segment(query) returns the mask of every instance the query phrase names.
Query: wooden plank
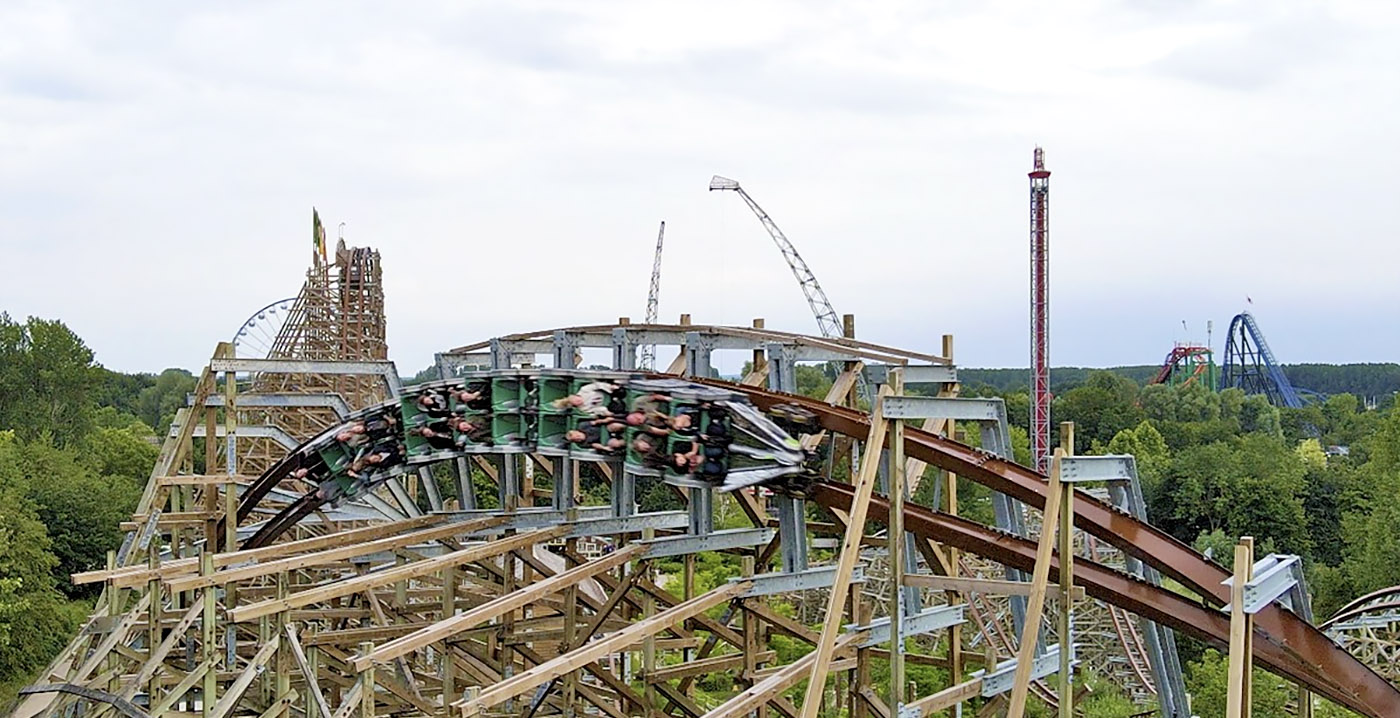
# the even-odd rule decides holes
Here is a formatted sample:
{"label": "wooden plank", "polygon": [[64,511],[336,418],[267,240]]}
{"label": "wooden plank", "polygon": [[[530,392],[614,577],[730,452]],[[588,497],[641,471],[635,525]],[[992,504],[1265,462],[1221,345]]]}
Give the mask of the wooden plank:
{"label": "wooden plank", "polygon": [[177,642],[184,637],[186,632],[203,612],[203,605],[197,601],[174,626],[142,666],[134,678],[120,694],[123,699],[129,700],[135,696],[145,682],[155,675]]}
{"label": "wooden plank", "polygon": [[344,696],[341,704],[332,718],[348,718],[360,705],[360,696],[363,691],[363,685],[357,681]]}
{"label": "wooden plank", "polygon": [[243,622],[282,611],[301,607],[434,572],[445,566],[471,563],[559,537],[571,530],[567,525],[527,532],[420,561],[339,581],[294,594],[284,599],[267,600],[228,610],[228,621]]}
{"label": "wooden plank", "polygon": [[146,593],[134,607],[126,613],[118,624],[96,648],[88,658],[69,678],[67,682],[78,684],[83,683],[108,655],[118,643],[123,642],[127,634],[135,625],[147,608],[151,599],[150,595]]}
{"label": "wooden plank", "polygon": [[210,718],[225,718],[233,709],[243,694],[261,672],[261,668],[272,658],[280,642],[279,636],[273,636],[257,653],[220,698],[214,708]]}
{"label": "wooden plank", "polygon": [[[215,568],[247,562],[255,562],[305,551],[311,551],[360,542],[449,520],[448,515],[429,515],[422,517],[339,532],[255,549],[222,552],[213,555]],[[75,585],[111,580],[119,587],[132,587],[143,583],[151,579],[151,571],[142,565],[109,570],[88,571],[72,574],[72,580]],[[197,557],[164,562],[155,574],[161,578],[197,572],[199,568]]]}
{"label": "wooden plank", "polygon": [[[777,669],[762,680],[747,688],[706,714],[704,718],[744,718],[808,677],[818,656],[818,651],[812,651],[793,662]],[[853,650],[855,645],[867,635],[863,630],[841,635],[831,651],[830,656],[838,656]]]}
{"label": "wooden plank", "polygon": [[1062,449],[1057,449],[1052,459],[1049,485],[1047,490],[1044,515],[1032,577],[1032,590],[1027,601],[1025,617],[1017,658],[1017,665],[1007,714],[1008,718],[1022,718],[1028,697],[1031,672],[1038,640],[1058,522],[1055,513],[1061,499],[1064,485],[1060,480],[1060,464],[1064,453]]}
{"label": "wooden plank", "polygon": [[252,482],[260,477],[245,475],[222,475],[194,474],[190,475],[173,475],[157,477],[156,480],[160,486],[216,486],[231,483],[247,484]]}
{"label": "wooden plank", "polygon": [[597,560],[586,563],[502,596],[467,612],[450,617],[410,634],[384,644],[368,655],[358,657],[351,663],[355,671],[363,671],[371,662],[384,663],[394,658],[408,654],[531,603],[543,597],[617,567],[635,558],[640,558],[650,549],[647,545],[633,544]]}
{"label": "wooden plank", "polygon": [[497,526],[507,522],[510,517],[496,516],[428,528],[412,532],[296,556],[223,570],[210,576],[187,576],[166,581],[169,590],[178,592],[251,579],[286,571],[293,571],[384,551],[390,551],[415,544],[444,539],[460,533],[468,533]]}
{"label": "wooden plank", "polygon": [[696,598],[663,611],[652,618],[637,622],[604,638],[592,642],[490,687],[473,700],[454,702],[464,716],[471,716],[518,696],[548,681],[575,670],[621,648],[632,644],[647,636],[655,634],[738,596],[750,587],[750,582],[740,582],[726,584]]}
{"label": "wooden plank", "polygon": [[[725,655],[686,662],[657,669],[642,677],[649,682],[669,681],[689,676],[717,672],[726,672],[744,663],[745,654],[732,653]],[[754,654],[754,663],[772,662],[776,657],[775,651],[765,651]]]}
{"label": "wooden plank", "polygon": [[825,683],[842,623],[843,608],[849,595],[852,571],[858,558],[871,496],[873,492],[888,425],[882,410],[883,399],[891,394],[890,386],[883,385],[877,397],[871,419],[871,426],[855,487],[855,493],[825,615],[826,619],[811,668],[811,675],[803,703],[802,718],[816,718],[825,690]]}
{"label": "wooden plank", "polygon": [[176,686],[169,691],[150,713],[154,716],[159,716],[165,713],[176,703],[202,678],[216,667],[217,658],[210,658],[201,663],[193,670],[186,674]]}
{"label": "wooden plank", "polygon": [[288,624],[285,628],[285,637],[291,650],[294,659],[307,684],[307,689],[317,707],[322,718],[331,718],[331,710],[326,702],[325,695],[320,688],[315,671],[308,660],[298,636],[294,625]]}
{"label": "wooden plank", "polygon": [[952,686],[930,695],[907,704],[904,710],[916,715],[930,715],[950,708],[969,699],[980,695],[983,682],[981,678],[975,678]]}

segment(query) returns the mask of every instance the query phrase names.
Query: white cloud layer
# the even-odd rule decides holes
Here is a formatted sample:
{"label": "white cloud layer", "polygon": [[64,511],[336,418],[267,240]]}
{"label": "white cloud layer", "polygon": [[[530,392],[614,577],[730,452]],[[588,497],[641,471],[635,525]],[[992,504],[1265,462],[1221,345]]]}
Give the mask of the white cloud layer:
{"label": "white cloud layer", "polygon": [[962,365],[1024,365],[1027,360],[1027,172],[1033,145],[1045,145],[1052,176],[1052,361],[1057,364],[1151,363],[1214,319],[1218,336],[1248,295],[1277,356],[1292,361],[1395,361],[1400,356],[1395,119],[1400,110],[1400,11],[1385,2],[1160,2],[1009,3],[840,2],[118,3],[9,2],[0,6],[0,311],[64,319],[116,370],[195,367],[259,305],[296,292],[309,257],[308,208],[316,204],[331,228],[344,220],[348,241],[383,252],[392,354],[406,374],[428,363],[434,351],[507,332],[642,316],[657,220],[667,220],[662,319],[687,311],[700,323],[743,323],[762,315],[772,328],[815,329],[802,296],[762,228],[737,197],[704,190],[712,173],[738,178],[795,242],[839,311],[856,313],[861,337],[914,349],[936,349],[938,334],[955,333]]}

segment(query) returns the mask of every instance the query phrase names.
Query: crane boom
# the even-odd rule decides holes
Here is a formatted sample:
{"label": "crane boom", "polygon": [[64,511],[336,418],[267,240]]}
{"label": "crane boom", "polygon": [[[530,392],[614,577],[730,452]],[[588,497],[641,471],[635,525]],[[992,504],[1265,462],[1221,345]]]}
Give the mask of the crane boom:
{"label": "crane boom", "polygon": [[[645,318],[645,324],[654,324],[658,317],[660,278],[665,227],[665,222],[661,221],[655,248],[654,261],[650,282]],[[654,370],[656,348],[654,344],[643,345],[641,352],[641,368],[647,370]]]}
{"label": "crane boom", "polygon": [[716,175],[712,177],[709,190],[734,190],[748,205],[772,237],[801,287],[818,324],[822,337],[843,337],[842,323],[810,268],[773,220],[743,189],[738,181]]}

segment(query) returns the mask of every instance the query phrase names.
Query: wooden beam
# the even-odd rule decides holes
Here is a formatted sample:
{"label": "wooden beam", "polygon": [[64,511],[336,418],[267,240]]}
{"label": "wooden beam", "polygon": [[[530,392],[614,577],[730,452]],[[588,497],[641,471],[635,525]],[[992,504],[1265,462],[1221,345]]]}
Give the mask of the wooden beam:
{"label": "wooden beam", "polygon": [[289,624],[285,628],[285,639],[291,649],[293,657],[307,684],[307,689],[319,711],[322,718],[331,718],[331,710],[326,702],[325,695],[321,690],[317,678],[316,671],[309,662],[299,639],[294,625]]}
{"label": "wooden beam", "polygon": [[849,595],[852,571],[858,558],[870,501],[874,487],[888,425],[883,416],[883,399],[891,394],[890,386],[884,384],[876,398],[871,420],[871,426],[855,487],[855,494],[847,523],[847,528],[829,597],[822,634],[816,649],[803,706],[802,718],[816,718],[825,690],[825,684],[837,638],[842,626],[843,607]]}
{"label": "wooden beam", "polygon": [[[818,656],[818,651],[812,651],[793,662],[777,669],[762,680],[749,687],[706,714],[704,718],[743,718],[777,697],[809,676]],[[856,643],[866,637],[864,630],[841,635],[829,655],[835,657],[852,651]]]}
{"label": "wooden beam", "polygon": [[570,530],[566,525],[527,532],[420,561],[339,581],[294,594],[284,599],[267,600],[232,609],[226,613],[230,622],[243,622],[282,611],[301,607],[434,572],[445,566],[471,563],[562,536]]}
{"label": "wooden beam", "polygon": [[224,718],[229,715],[243,694],[251,684],[261,673],[261,669],[273,656],[280,642],[279,637],[273,636],[255,655],[244,669],[227,689],[214,707],[211,718]]}
{"label": "wooden beam", "polygon": [[[280,556],[356,543],[419,528],[449,520],[449,516],[436,514],[356,529],[253,549],[228,551],[212,555],[215,568],[242,563],[263,561]],[[149,568],[132,566],[117,569],[80,572],[72,575],[72,582],[76,585],[111,580],[119,587],[129,587],[143,584],[152,577]],[[164,562],[155,574],[161,578],[198,572],[199,568],[198,557]]]}
{"label": "wooden beam", "polygon": [[199,474],[193,475],[174,475],[157,477],[156,481],[162,486],[216,486],[231,483],[251,483],[260,477],[255,476],[215,474],[217,475]]}
{"label": "wooden beam", "polygon": [[1036,652],[1047,589],[1050,568],[1058,522],[1055,515],[1060,503],[1064,485],[1060,479],[1061,460],[1064,455],[1063,449],[1057,449],[1052,459],[1049,484],[1046,496],[1044,515],[1032,577],[1032,588],[1027,604],[1007,718],[1022,718],[1028,697],[1031,671]]}
{"label": "wooden beam", "polygon": [[359,656],[351,663],[355,671],[362,671],[372,662],[382,663],[413,652],[493,619],[507,612],[515,610],[564,588],[591,578],[645,554],[650,547],[634,543],[597,560],[589,562],[512,592],[464,613],[449,617],[422,629],[384,644],[367,655]]}
{"label": "wooden beam", "polygon": [[416,544],[448,538],[454,535],[492,528],[507,522],[509,517],[496,516],[481,518],[465,522],[433,527],[412,532],[296,556],[224,570],[209,576],[188,576],[167,581],[168,589],[178,592],[251,579],[286,571],[293,571],[384,551],[389,551]]}
{"label": "wooden beam", "polygon": [[750,587],[750,582],[736,582],[723,585],[708,593],[668,609],[649,619],[635,623],[604,638],[594,641],[488,688],[473,700],[466,700],[453,704],[459,708],[463,716],[473,716],[522,694],[550,680],[573,671],[623,647],[628,646],[649,635],[653,635],[740,595]]}
{"label": "wooden beam", "polygon": [[969,699],[980,695],[983,681],[980,677],[971,680],[956,684],[931,695],[916,700],[906,705],[904,710],[916,715],[930,715],[950,708]]}

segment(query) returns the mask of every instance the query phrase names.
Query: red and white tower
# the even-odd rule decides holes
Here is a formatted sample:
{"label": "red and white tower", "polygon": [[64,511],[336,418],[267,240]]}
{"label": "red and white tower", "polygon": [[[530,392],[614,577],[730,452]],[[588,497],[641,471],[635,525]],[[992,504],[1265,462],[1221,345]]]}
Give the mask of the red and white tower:
{"label": "red and white tower", "polygon": [[1048,473],[1050,466],[1050,400],[1048,358],[1049,232],[1049,183],[1050,171],[1045,168],[1043,149],[1036,146],[1033,157],[1033,168],[1029,175],[1030,181],[1031,341],[1030,390],[1030,437],[1034,468],[1042,473]]}

